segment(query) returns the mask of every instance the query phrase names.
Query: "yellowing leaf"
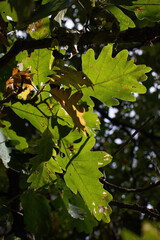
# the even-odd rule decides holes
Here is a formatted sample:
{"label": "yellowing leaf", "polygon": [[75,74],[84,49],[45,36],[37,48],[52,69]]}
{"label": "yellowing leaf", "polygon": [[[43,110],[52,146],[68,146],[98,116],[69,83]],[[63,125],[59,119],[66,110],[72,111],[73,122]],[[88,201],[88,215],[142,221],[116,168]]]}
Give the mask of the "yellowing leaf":
{"label": "yellowing leaf", "polygon": [[53,88],[52,90],[51,88],[51,93],[55,100],[59,102],[60,104],[70,116],[72,119],[74,123],[74,129],[77,128],[79,129],[77,130],[84,130],[86,124],[84,118],[83,120],[83,115],[85,111],[85,108],[77,104],[80,99],[81,99],[83,95],[81,91],[74,93],[75,94],[71,95],[71,88],[66,89],[62,88],[59,91],[57,88]]}
{"label": "yellowing leaf", "polygon": [[31,36],[32,38],[37,39],[41,39],[47,37],[49,34],[49,26],[50,22],[49,17],[47,17],[42,19],[41,19],[35,22],[34,22],[28,26],[27,30]]}

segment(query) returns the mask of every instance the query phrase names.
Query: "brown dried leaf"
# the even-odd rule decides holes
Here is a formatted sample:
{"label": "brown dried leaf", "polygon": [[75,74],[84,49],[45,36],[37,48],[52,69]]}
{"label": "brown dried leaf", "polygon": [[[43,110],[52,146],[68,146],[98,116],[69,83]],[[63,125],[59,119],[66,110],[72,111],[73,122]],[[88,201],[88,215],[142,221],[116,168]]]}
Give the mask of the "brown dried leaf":
{"label": "brown dried leaf", "polygon": [[16,93],[17,92],[21,93],[21,96],[26,99],[28,95],[33,89],[32,81],[31,78],[32,78],[34,74],[29,73],[29,69],[27,69],[24,71],[18,71],[18,68],[16,67],[15,66],[12,70],[12,75],[6,82],[6,93],[7,95]]}

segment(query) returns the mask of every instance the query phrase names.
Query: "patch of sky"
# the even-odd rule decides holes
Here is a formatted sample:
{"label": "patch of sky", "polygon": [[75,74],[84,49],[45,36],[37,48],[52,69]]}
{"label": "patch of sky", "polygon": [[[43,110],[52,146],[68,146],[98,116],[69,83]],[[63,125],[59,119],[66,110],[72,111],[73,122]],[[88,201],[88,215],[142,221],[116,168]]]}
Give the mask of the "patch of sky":
{"label": "patch of sky", "polygon": [[135,117],[136,113],[133,109],[129,114],[129,116],[132,117],[130,118]]}
{"label": "patch of sky", "polygon": [[115,143],[119,145],[122,144],[123,141],[119,138],[116,138],[114,141]]}
{"label": "patch of sky", "polygon": [[67,21],[65,23],[65,27],[69,29],[71,29],[75,26],[73,22],[70,18],[66,18],[65,16],[64,21]]}
{"label": "patch of sky", "polygon": [[115,118],[116,114],[118,111],[118,109],[113,107],[110,107],[109,110],[109,117],[111,118]]}
{"label": "patch of sky", "polygon": [[111,165],[112,168],[115,169],[117,168],[117,166],[116,162],[112,162]]}

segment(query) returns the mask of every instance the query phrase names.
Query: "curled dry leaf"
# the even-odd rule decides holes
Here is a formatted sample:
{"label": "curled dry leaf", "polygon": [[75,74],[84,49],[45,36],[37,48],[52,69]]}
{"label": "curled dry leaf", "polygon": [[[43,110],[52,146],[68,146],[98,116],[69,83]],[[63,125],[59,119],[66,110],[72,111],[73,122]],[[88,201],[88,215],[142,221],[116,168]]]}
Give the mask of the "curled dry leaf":
{"label": "curled dry leaf", "polygon": [[15,66],[12,70],[12,75],[6,82],[6,95],[17,93],[23,93],[23,98],[27,98],[27,96],[33,89],[32,81],[31,77],[32,78],[34,74],[29,73],[29,69],[27,69],[24,71],[18,71],[18,68],[16,67]]}

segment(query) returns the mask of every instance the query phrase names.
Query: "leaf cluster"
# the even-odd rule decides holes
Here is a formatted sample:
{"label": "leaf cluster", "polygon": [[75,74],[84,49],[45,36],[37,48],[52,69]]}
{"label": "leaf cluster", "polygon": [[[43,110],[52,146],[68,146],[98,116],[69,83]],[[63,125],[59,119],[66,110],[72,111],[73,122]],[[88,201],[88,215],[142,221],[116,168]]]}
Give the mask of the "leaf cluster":
{"label": "leaf cluster", "polygon": [[[33,0],[23,3],[19,0],[0,1],[0,107],[0,157],[2,161],[2,190],[5,194],[0,195],[1,209],[4,213],[0,220],[2,227],[0,234],[8,240],[15,236],[26,240],[28,235],[34,239],[51,239],[54,234],[56,239],[66,239],[70,235],[63,233],[69,229],[73,234],[75,228],[80,232],[87,234],[93,233],[93,229],[102,220],[106,223],[110,223],[111,206],[114,193],[105,187],[106,176],[102,169],[112,178],[114,165],[117,158],[123,160],[123,164],[117,161],[117,172],[122,172],[122,176],[118,175],[113,184],[118,184],[126,179],[124,168],[129,168],[128,160],[131,150],[135,155],[135,147],[137,146],[136,156],[142,154],[137,145],[131,146],[126,144],[126,153],[118,153],[113,159],[116,139],[119,133],[119,138],[128,137],[119,129],[115,129],[112,121],[107,112],[117,107],[117,118],[120,119],[127,115],[127,104],[131,103],[137,114],[141,111],[141,107],[134,105],[137,95],[146,93],[146,87],[144,83],[151,68],[146,66],[144,60],[140,61],[137,55],[135,60],[129,56],[134,53],[135,42],[130,40],[124,49],[125,38],[124,34],[135,29],[138,24],[142,27],[145,22],[150,22],[151,26],[160,20],[158,0],[149,1],[125,1],[107,0],[101,1],[43,0],[37,1]],[[126,126],[127,116],[124,121],[116,124],[124,127],[126,134],[133,120]],[[104,123],[107,117],[112,123],[109,127]],[[74,29],[66,24],[71,18]],[[106,34],[107,38],[101,42],[100,36]],[[146,166],[141,166],[137,163],[137,171]],[[8,221],[10,227],[6,230],[4,226]],[[84,45],[84,36],[89,36]],[[21,231],[16,227],[21,222]],[[96,142],[99,136],[100,147]],[[107,130],[110,138],[106,140]],[[116,212],[113,205],[113,217]],[[145,53],[151,55],[150,50]],[[122,196],[118,195],[118,200]]]}

